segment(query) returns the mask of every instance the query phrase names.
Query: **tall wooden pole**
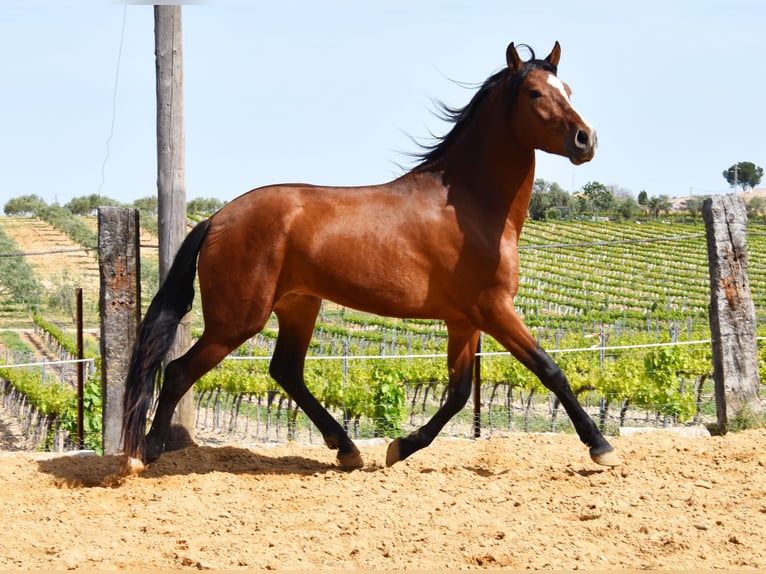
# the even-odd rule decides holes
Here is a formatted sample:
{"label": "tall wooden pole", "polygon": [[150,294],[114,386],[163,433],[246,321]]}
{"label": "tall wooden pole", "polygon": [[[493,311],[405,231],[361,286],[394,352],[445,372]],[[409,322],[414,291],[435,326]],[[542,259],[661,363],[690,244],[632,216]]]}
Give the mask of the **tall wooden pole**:
{"label": "tall wooden pole", "polygon": [[[154,6],[157,101],[157,140],[159,256],[160,282],[164,281],[174,257],[186,234],[185,143],[183,112],[183,67],[181,6],[175,5]],[[194,436],[194,409],[192,393],[188,392],[181,400],[174,415],[171,434],[166,444],[168,450],[182,448],[192,443]],[[167,357],[168,361],[178,357],[189,348],[191,341],[189,320],[185,318],[179,326],[175,342]]]}

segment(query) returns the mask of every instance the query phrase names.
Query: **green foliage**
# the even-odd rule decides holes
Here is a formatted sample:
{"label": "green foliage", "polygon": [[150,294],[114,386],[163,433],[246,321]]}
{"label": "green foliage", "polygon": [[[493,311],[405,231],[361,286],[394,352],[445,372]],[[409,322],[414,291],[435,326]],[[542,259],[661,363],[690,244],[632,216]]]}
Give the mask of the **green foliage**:
{"label": "green foliage", "polygon": [[614,194],[604,185],[598,182],[593,181],[585,184],[582,188],[582,192],[587,201],[590,208],[595,214],[606,215],[613,210],[616,204]]}
{"label": "green foliage", "polygon": [[648,213],[652,216],[656,218],[660,216],[660,214],[669,212],[672,207],[669,197],[666,195],[661,195],[659,196],[652,196],[646,205],[648,209]]}
{"label": "green foliage", "polygon": [[41,210],[47,206],[47,203],[39,196],[33,194],[31,195],[26,195],[11,199],[4,205],[4,213],[7,215],[24,215],[28,216],[37,215]]}
{"label": "green foliage", "polygon": [[384,436],[388,437],[395,436],[401,433],[401,425],[405,412],[404,406],[405,400],[405,393],[403,383],[403,373],[390,361],[380,361],[371,365],[370,377],[372,385],[372,415],[375,427],[375,436]]}
{"label": "green foliage", "polygon": [[370,380],[369,365],[369,361],[354,361],[348,367],[345,380],[341,379],[341,387],[339,395],[340,401],[336,406],[342,409],[345,421],[349,421],[369,415],[372,409],[369,380]]}
{"label": "green foliage", "polygon": [[[103,452],[103,405],[100,375],[98,372],[84,381],[83,396],[83,435],[84,441],[83,448],[93,450],[100,454]],[[77,434],[77,404],[76,399],[69,403],[62,417],[62,428],[68,432],[72,440],[76,440]]]}
{"label": "green foliage", "polygon": [[644,361],[646,377],[654,383],[638,390],[635,399],[635,404],[652,408],[664,415],[675,417],[681,422],[689,420],[695,412],[695,408],[693,388],[689,385],[683,385],[679,383],[681,374],[686,371],[686,357],[679,347],[667,347],[652,352],[646,355]]}
{"label": "green foliage", "polygon": [[61,312],[72,319],[74,321],[76,317],[76,291],[77,287],[65,268],[60,275],[54,281],[52,286],[47,290],[48,294],[47,302],[49,310]]}
{"label": "green foliage", "polygon": [[534,184],[529,206],[529,216],[534,220],[562,219],[571,217],[574,203],[572,197],[555,182],[547,182],[542,179],[536,179]]}
{"label": "green foliage", "polygon": [[557,363],[567,376],[571,387],[576,391],[589,388],[594,389],[600,388],[600,390],[605,396],[609,396],[609,392],[614,392],[610,384],[610,381],[606,374],[601,372],[597,353],[593,352],[579,352],[577,353],[565,353],[553,356]]}
{"label": "green foliage", "polygon": [[748,219],[753,220],[757,220],[760,216],[765,223],[766,221],[766,200],[762,197],[757,196],[751,198],[746,205]]}
{"label": "green foliage", "polygon": [[76,342],[74,338],[65,334],[59,327],[48,321],[39,314],[33,314],[33,320],[36,325],[54,337],[64,350],[65,350],[72,356],[77,356],[78,352]]}
{"label": "green foliage", "polygon": [[219,389],[232,394],[243,394],[247,395],[265,397],[269,390],[273,390],[276,385],[267,374],[268,362],[263,360],[242,361],[238,360],[226,360],[205,375],[195,383],[195,389],[199,392],[211,391]]}
{"label": "green foliage", "polygon": [[640,214],[641,210],[637,200],[630,196],[624,196],[626,197],[616,198],[615,211],[619,220],[628,221],[632,220],[635,217]]}
{"label": "green foliage", "polygon": [[731,187],[739,186],[745,191],[758,185],[762,180],[764,171],[762,167],[756,166],[753,162],[743,161],[733,165],[722,172],[723,177]]}
{"label": "green foliage", "polygon": [[199,215],[208,217],[223,207],[226,203],[221,200],[216,198],[204,198],[200,197],[187,202],[187,213],[190,215]]}
{"label": "green foliage", "polygon": [[8,256],[19,252],[15,244],[0,227],[0,295],[13,301],[31,306],[39,304],[44,288],[37,282],[32,268],[22,256]]}
{"label": "green foliage", "polygon": [[42,208],[36,215],[66,235],[74,242],[88,248],[96,248],[98,243],[98,238],[96,233],[68,209],[57,205]]}
{"label": "green foliage", "polygon": [[[97,235],[69,209],[56,204],[48,205],[41,197],[34,195],[28,195],[10,200],[5,204],[4,210],[7,215],[33,215],[45,221],[66,235],[73,241],[85,247],[95,248],[97,244]],[[100,196],[90,196],[90,198],[81,198],[73,201],[77,209],[84,209],[83,202],[87,203],[91,199],[95,200]]]}
{"label": "green foliage", "polygon": [[150,297],[157,293],[160,287],[159,270],[159,265],[157,260],[156,260],[146,258],[141,261],[140,274],[142,297]]}
{"label": "green foliage", "polygon": [[41,369],[25,369],[0,367],[0,378],[7,381],[27,397],[30,404],[46,416],[61,417],[76,398],[76,393],[71,387],[53,380],[49,376],[43,381]]}
{"label": "green foliage", "polygon": [[[527,369],[509,354],[504,353],[500,355],[491,355],[482,358],[481,369],[483,379],[488,382],[499,383],[504,383],[508,385],[512,388],[528,390],[538,390],[542,387],[538,379]],[[492,344],[485,337],[485,348],[492,348]],[[491,351],[496,352],[500,348]]]}
{"label": "green foliage", "polygon": [[132,206],[139,211],[142,216],[147,215],[156,217],[158,214],[158,197],[154,195],[153,195],[138,199],[133,202]]}
{"label": "green foliage", "polygon": [[139,215],[140,227],[149,233],[155,236],[159,236],[158,227],[158,200],[157,196],[147,196],[133,202],[132,207],[139,211]]}
{"label": "green foliage", "polygon": [[764,415],[760,415],[760,416],[752,411],[749,406],[746,405],[738,411],[733,419],[728,421],[727,432],[739,432],[745,430],[762,427],[766,422]]}
{"label": "green foliage", "polygon": [[0,331],[0,342],[7,350],[26,352],[30,351],[30,349],[26,343],[22,340],[18,332],[8,330],[10,331]]}
{"label": "green foliage", "polygon": [[63,207],[75,215],[90,215],[95,214],[98,208],[102,206],[119,206],[123,205],[119,201],[103,196],[96,194],[92,194],[87,196],[75,197]]}

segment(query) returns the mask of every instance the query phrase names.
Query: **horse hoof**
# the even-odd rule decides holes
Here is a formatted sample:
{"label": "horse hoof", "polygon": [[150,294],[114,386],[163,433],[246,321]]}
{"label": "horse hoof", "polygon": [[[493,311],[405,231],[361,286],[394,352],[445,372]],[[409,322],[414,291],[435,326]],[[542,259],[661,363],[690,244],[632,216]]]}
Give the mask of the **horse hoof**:
{"label": "horse hoof", "polygon": [[401,460],[400,453],[400,445],[401,439],[396,437],[389,445],[387,451],[386,462],[386,466],[389,467]]}
{"label": "horse hoof", "polygon": [[118,474],[123,477],[136,476],[143,472],[146,468],[146,466],[141,459],[126,456],[122,458]]}
{"label": "horse hoof", "polygon": [[338,453],[337,457],[338,465],[342,468],[351,470],[361,468],[364,466],[363,460],[358,450],[355,448],[351,453]]}
{"label": "horse hoof", "polygon": [[622,461],[614,449],[608,451],[597,454],[591,452],[591,457],[594,462],[600,465],[604,466],[613,467],[621,465]]}

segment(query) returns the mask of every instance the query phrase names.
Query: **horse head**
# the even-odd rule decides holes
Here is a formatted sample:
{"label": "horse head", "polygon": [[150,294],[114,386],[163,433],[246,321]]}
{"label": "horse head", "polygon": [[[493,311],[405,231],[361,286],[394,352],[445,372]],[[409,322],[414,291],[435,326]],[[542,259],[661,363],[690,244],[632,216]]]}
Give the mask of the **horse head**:
{"label": "horse head", "polygon": [[557,41],[552,51],[544,60],[531,59],[523,62],[513,42],[507,47],[506,56],[510,76],[512,95],[509,123],[514,138],[523,146],[530,149],[539,149],[568,158],[576,166],[593,159],[597,146],[597,135],[592,126],[585,121],[573,106],[570,99],[571,91],[568,85],[556,76],[561,50]]}

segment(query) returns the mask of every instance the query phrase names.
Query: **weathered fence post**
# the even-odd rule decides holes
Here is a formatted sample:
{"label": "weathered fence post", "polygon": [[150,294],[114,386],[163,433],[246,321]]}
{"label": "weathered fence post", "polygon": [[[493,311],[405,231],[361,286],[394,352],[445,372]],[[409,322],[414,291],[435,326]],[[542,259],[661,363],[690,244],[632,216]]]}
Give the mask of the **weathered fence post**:
{"label": "weathered fence post", "polygon": [[703,206],[703,217],[706,226],[711,292],[709,315],[712,339],[713,363],[718,428],[722,432],[762,425],[762,409],[759,396],[760,385],[757,352],[755,308],[750,289],[747,271],[746,210],[743,200],[732,195],[711,197],[705,200]]}
{"label": "weathered fence post", "polygon": [[103,432],[103,447],[105,455],[119,453],[121,445],[124,385],[127,377],[129,363],[140,319],[140,278],[139,219],[137,210],[117,207],[102,207],[98,209],[100,292],[100,305],[101,328],[100,345],[102,364]]}
{"label": "weathered fence post", "polygon": [[473,384],[474,411],[473,420],[473,438],[480,438],[481,434],[481,386],[482,382],[481,371],[481,357],[482,351],[483,333],[480,333],[474,365]]}

